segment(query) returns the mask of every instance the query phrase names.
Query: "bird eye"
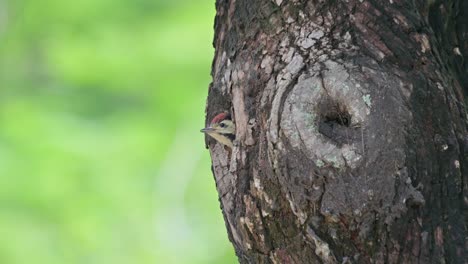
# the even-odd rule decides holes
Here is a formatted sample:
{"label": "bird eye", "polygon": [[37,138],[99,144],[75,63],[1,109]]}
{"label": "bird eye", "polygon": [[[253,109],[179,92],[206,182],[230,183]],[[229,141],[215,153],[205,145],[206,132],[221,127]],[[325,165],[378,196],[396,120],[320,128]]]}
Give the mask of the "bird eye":
{"label": "bird eye", "polygon": [[223,128],[227,125],[224,123],[220,123],[220,127]]}

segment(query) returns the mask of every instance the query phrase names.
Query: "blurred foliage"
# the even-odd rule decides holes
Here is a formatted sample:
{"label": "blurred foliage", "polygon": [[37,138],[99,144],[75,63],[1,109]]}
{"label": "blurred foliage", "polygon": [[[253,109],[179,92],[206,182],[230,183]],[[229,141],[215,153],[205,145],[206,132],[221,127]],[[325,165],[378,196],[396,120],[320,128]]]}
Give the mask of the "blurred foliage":
{"label": "blurred foliage", "polygon": [[210,168],[209,156],[199,129],[204,125],[204,110],[213,51],[212,47],[214,12],[214,0],[86,0],[74,1],[52,0],[0,0],[0,263],[12,264],[33,263],[59,264],[68,263],[236,263],[233,250],[228,241]]}

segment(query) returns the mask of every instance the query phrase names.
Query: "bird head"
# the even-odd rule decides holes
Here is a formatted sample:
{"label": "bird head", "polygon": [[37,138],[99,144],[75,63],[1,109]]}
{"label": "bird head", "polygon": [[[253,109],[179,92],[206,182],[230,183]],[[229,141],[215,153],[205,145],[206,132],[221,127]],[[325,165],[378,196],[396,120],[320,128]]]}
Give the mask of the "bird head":
{"label": "bird head", "polygon": [[201,129],[201,133],[202,132],[208,135],[218,141],[218,142],[231,148],[233,147],[233,142],[235,138],[235,125],[231,119],[230,114],[224,112],[215,116],[208,127]]}

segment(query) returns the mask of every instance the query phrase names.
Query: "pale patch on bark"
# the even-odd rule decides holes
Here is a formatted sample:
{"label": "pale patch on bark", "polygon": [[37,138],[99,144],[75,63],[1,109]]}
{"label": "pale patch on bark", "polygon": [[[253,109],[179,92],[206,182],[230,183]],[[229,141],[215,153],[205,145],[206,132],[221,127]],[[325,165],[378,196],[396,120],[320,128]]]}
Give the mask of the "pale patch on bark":
{"label": "pale patch on bark", "polygon": [[283,0],[273,0],[273,2],[277,4],[279,6],[282,4]]}
{"label": "pale patch on bark", "polygon": [[252,134],[253,130],[256,126],[256,120],[253,118],[249,120],[247,128],[246,135],[245,143],[247,146],[251,146],[255,144],[255,141]]}
{"label": "pale patch on bark", "polygon": [[[226,68],[224,72],[223,78],[221,79],[221,83],[224,85],[221,85],[221,89],[223,93],[223,94],[227,94],[230,90],[232,85],[231,75],[232,73],[231,64],[229,59],[227,59],[227,63]],[[225,51],[223,54],[223,58],[225,55]]]}
{"label": "pale patch on bark", "polygon": [[281,105],[281,101],[286,90],[292,81],[295,76],[300,70],[304,65],[303,57],[297,54],[291,60],[290,58],[290,62],[285,68],[277,77],[277,92],[273,100],[272,106],[271,115],[269,119],[269,141],[275,143],[278,141],[278,129],[279,113]]}
{"label": "pale patch on bark", "polygon": [[266,74],[269,75],[272,73],[274,63],[274,59],[271,56],[267,55],[268,56],[265,56],[261,63],[261,68],[264,69]]}
{"label": "pale patch on bark", "polygon": [[256,245],[260,245],[263,247],[265,246],[265,242],[264,229],[261,218],[260,213],[255,203],[250,195],[244,195],[243,200],[246,207],[245,212],[246,217],[243,218],[248,229],[251,235],[256,241]]}
{"label": "pale patch on bark", "polygon": [[[244,139],[247,132],[248,121],[249,119],[248,115],[245,109],[243,89],[237,88],[233,88],[233,104],[236,127],[236,140],[242,143]],[[240,75],[243,76],[243,73]]]}
{"label": "pale patch on bark", "polygon": [[262,95],[261,100],[261,107],[265,107],[266,104],[271,101],[272,93],[276,85],[276,83],[275,78],[271,77],[266,86]]}
{"label": "pale patch on bark", "polygon": [[307,214],[306,214],[296,206],[296,202],[293,199],[289,194],[290,193],[286,193],[286,198],[289,203],[291,209],[293,213],[297,216],[299,221],[299,225],[303,225],[307,219]]}
{"label": "pale patch on bark", "polygon": [[[268,204],[269,208],[274,209],[275,207],[273,201],[269,196],[264,190],[264,188],[259,177],[258,172],[255,168],[253,171],[253,183],[256,190],[256,192],[255,196],[260,198]],[[266,217],[269,213],[265,211],[262,211],[262,215]]]}
{"label": "pale patch on bark", "polygon": [[337,261],[335,257],[331,251],[329,246],[326,242],[316,235],[316,233],[309,227],[307,227],[307,231],[306,234],[309,239],[315,244],[315,253],[324,263],[328,264],[332,264],[337,263]]}
{"label": "pale patch on bark", "polygon": [[421,47],[421,52],[424,53],[425,53],[431,50],[431,48],[428,36],[425,34],[414,34],[413,37],[416,41],[420,43]]}

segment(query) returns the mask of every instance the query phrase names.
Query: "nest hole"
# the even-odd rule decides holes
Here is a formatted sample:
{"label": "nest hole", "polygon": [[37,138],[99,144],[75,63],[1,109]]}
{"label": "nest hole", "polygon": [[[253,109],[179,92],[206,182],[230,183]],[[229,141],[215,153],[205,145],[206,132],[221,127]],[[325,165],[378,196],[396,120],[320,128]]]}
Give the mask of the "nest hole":
{"label": "nest hole", "polygon": [[338,146],[341,146],[350,142],[353,140],[351,127],[352,121],[352,117],[347,108],[345,104],[342,103],[335,100],[327,99],[319,103],[319,116],[320,116],[318,129],[319,133],[320,133],[328,138]]}
{"label": "nest hole", "polygon": [[325,100],[319,107],[319,112],[321,116],[321,122],[334,127],[337,126],[346,127],[350,127],[352,121],[352,117],[345,105],[339,102],[332,100]]}
{"label": "nest hole", "polygon": [[335,124],[346,127],[349,127],[351,123],[351,117],[349,113],[345,112],[334,112],[330,113],[324,117],[324,122],[331,125]]}

